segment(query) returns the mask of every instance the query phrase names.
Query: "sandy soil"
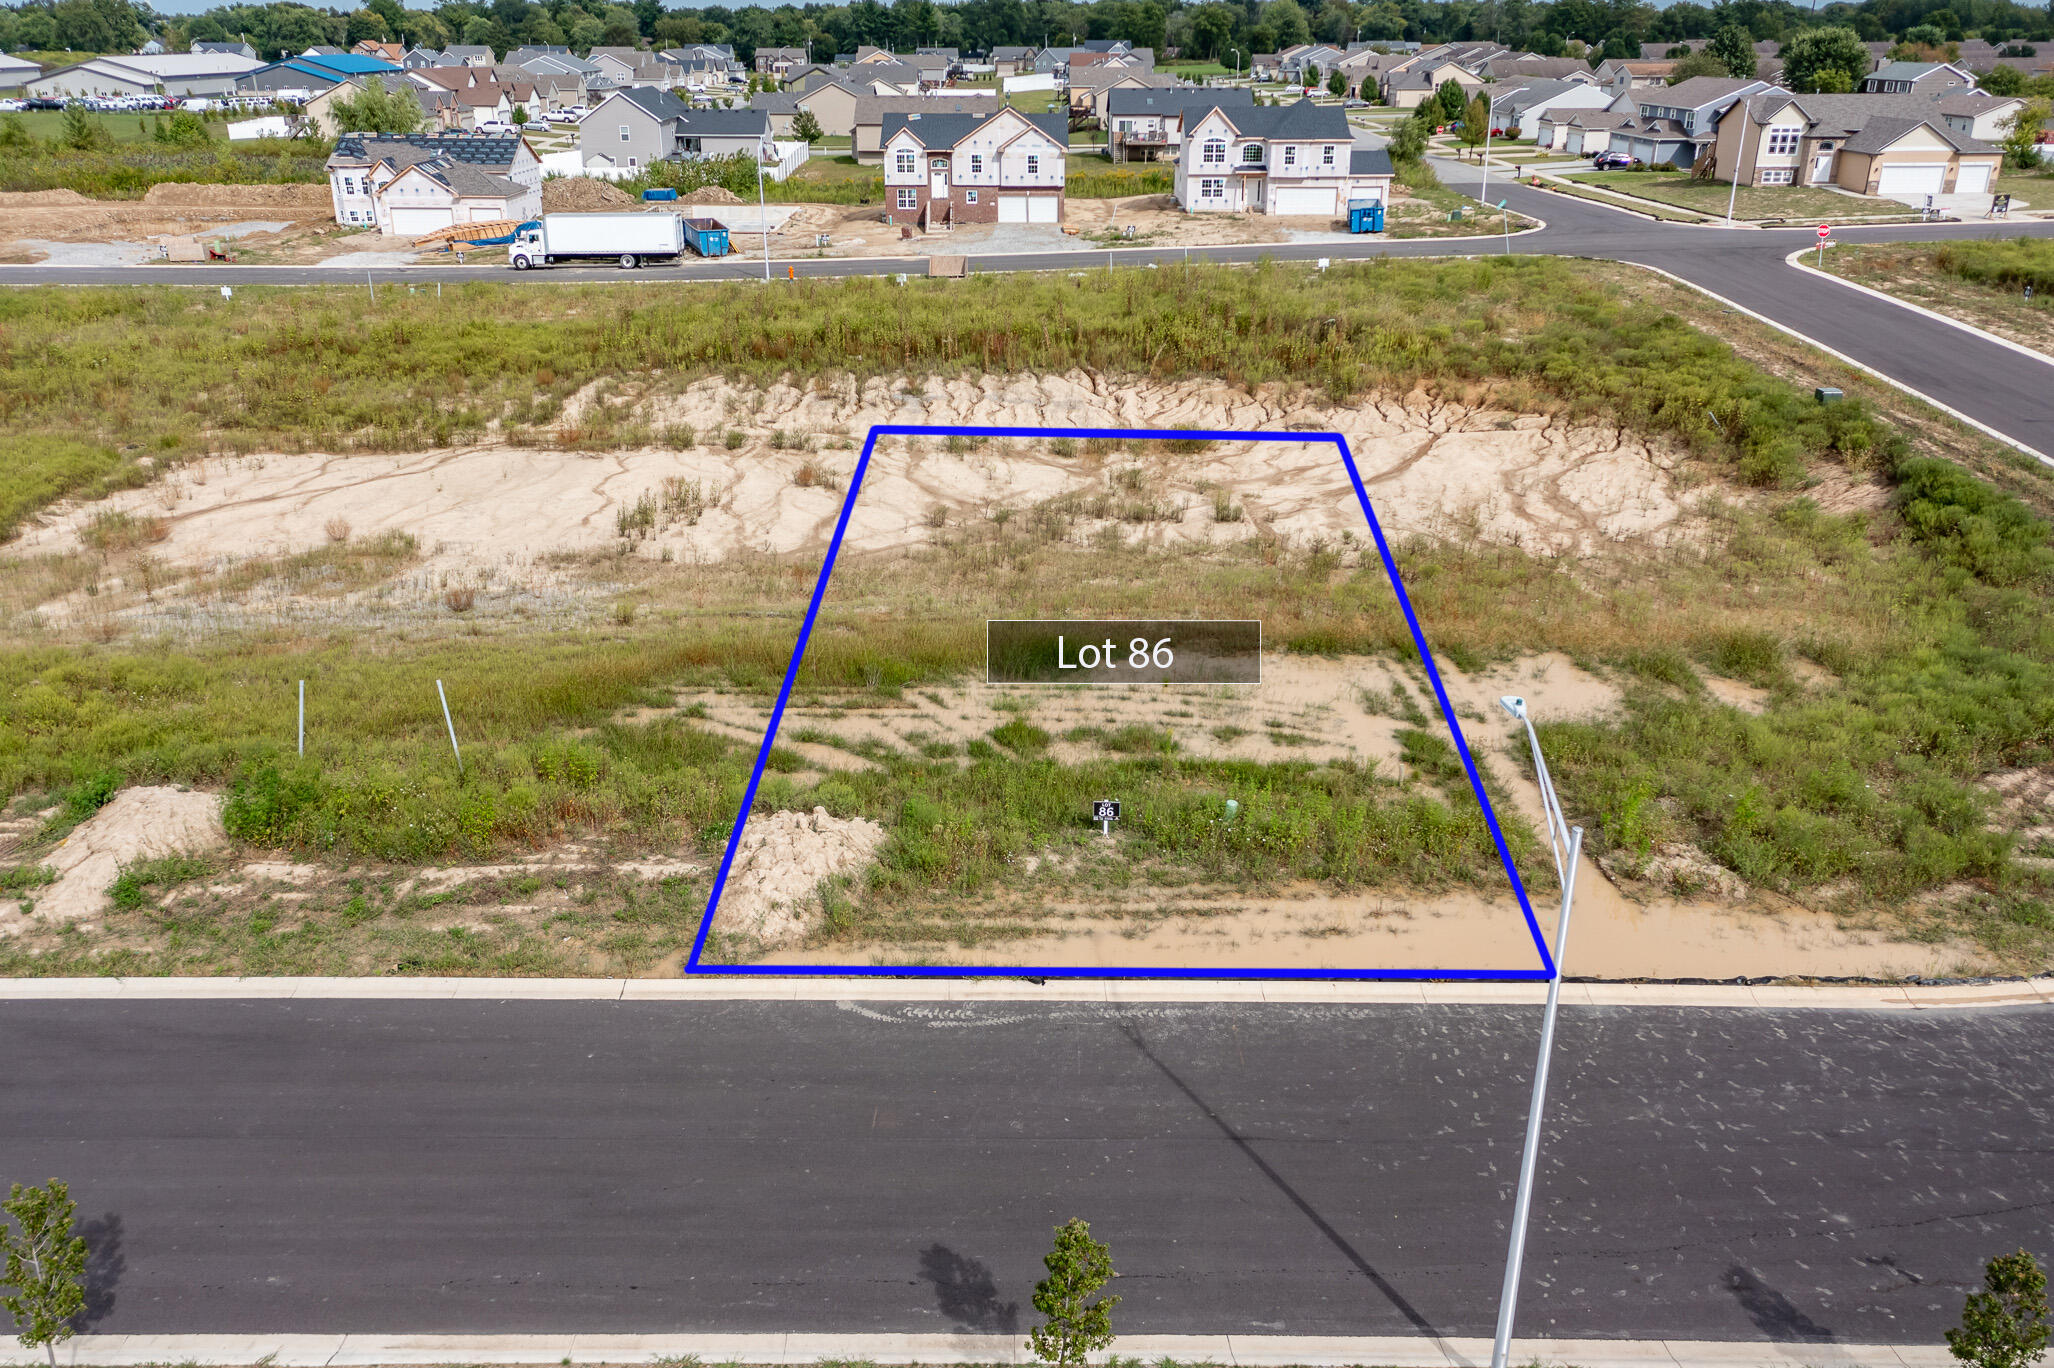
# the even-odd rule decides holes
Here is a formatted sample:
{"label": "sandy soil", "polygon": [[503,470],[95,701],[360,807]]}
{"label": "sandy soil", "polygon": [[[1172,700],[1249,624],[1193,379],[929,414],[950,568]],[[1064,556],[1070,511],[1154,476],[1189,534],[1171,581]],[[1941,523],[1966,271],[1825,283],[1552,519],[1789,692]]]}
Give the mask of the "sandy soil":
{"label": "sandy soil", "polygon": [[99,244],[143,250],[107,254],[108,261],[128,262],[154,255],[154,245],[167,237],[214,234],[229,226],[262,222],[286,225],[273,231],[237,234],[240,247],[268,246],[277,241],[323,240],[310,230],[322,225],[334,230],[330,192],[326,185],[253,185],[249,186],[168,184],[153,186],[140,201],[95,200],[66,191],[0,195],[0,256],[22,260],[98,260],[51,250],[50,244]]}
{"label": "sandy soil", "polygon": [[723,913],[716,926],[723,931],[751,936],[771,946],[795,941],[805,934],[817,911],[816,895],[824,881],[855,874],[867,866],[886,834],[879,824],[863,819],[837,819],[818,806],[809,812],[785,811],[756,818],[745,830],[728,878],[732,896],[723,896]]}
{"label": "sandy soil", "polygon": [[219,796],[169,787],[136,787],[121,791],[95,814],[77,826],[44,862],[59,874],[58,881],[32,896],[34,912],[26,915],[15,905],[0,913],[0,935],[17,935],[33,926],[79,922],[97,915],[108,905],[107,890],[125,865],[175,854],[200,854],[224,843]]}
{"label": "sandy soil", "polygon": [[[1349,895],[1310,885],[1259,894],[1212,886],[1147,887],[1077,899],[1001,892],[980,920],[1034,928],[1029,935],[970,945],[917,939],[878,947],[842,942],[772,948],[755,962],[1042,966],[1342,969],[1411,968],[1517,970],[1540,965],[1524,914],[1508,883],[1500,892],[1382,890]],[[1413,723],[1384,711],[1402,689],[1431,716],[1430,730],[1446,735],[1422,671],[1411,661],[1269,656],[1259,686],[994,687],[978,681],[912,691],[887,706],[830,696],[788,710],[780,742],[816,767],[810,777],[872,763],[844,748],[878,746],[909,755],[930,744],[972,741],[1017,715],[1058,736],[1077,728],[1138,724],[1169,732],[1190,758],[1369,762],[1389,778],[1409,778],[1395,733]],[[1910,945],[1748,886],[1688,846],[1664,846],[1638,878],[1611,879],[1587,858],[1580,865],[1571,972],[1608,977],[1944,974],[1981,961],[1969,944]],[[1511,661],[1469,676],[1441,661],[1442,678],[1474,759],[1514,797],[1510,816],[1540,829],[1539,793],[1512,756],[1524,738],[1496,708],[1501,695],[1522,694],[1539,714],[1556,719],[1601,718],[1619,703],[1618,689],[1557,653]],[[706,714],[697,724],[741,740],[761,737],[768,710],[732,695],[692,694],[678,701]],[[744,936],[760,933],[753,871],[735,869],[715,929]],[[792,916],[765,939],[775,945],[819,924],[819,910],[779,888]],[[1105,753],[1092,741],[1057,741],[1050,753],[1077,762]],[[1545,893],[1533,895],[1537,922],[1552,941],[1555,905]],[[751,898],[742,915],[730,916],[727,898]],[[1104,858],[1117,861],[1121,838],[1113,835]]]}
{"label": "sandy soil", "polygon": [[[1339,430],[1348,440],[1387,536],[1471,537],[1546,554],[1587,556],[1613,545],[1655,546],[1693,535],[1692,493],[1673,482],[1674,453],[1615,430],[1407,397],[1343,408],[1274,386],[1252,394],[1205,382],[1111,384],[1074,374],[919,382],[842,380],[762,391],[711,379],[644,405],[653,428],[692,424],[697,446],[593,454],[493,445],[394,455],[272,454],[204,460],[98,504],[50,509],[0,554],[27,555],[78,550],[82,528],[109,508],[162,519],[169,535],[151,551],[162,567],[217,568],[237,557],[298,552],[324,545],[330,521],[344,519],[359,537],[404,530],[419,539],[426,561],[412,581],[379,591],[382,611],[433,604],[452,575],[508,595],[552,596],[561,585],[542,559],[553,551],[603,548],[618,541],[617,512],[662,494],[666,478],[697,482],[707,505],[697,519],[668,518],[632,548],[639,557],[703,564],[745,549],[793,552],[825,546],[862,438],[873,423]],[[935,539],[934,509],[949,523],[1074,492],[1110,492],[1121,472],[1137,466],[1180,517],[1126,532],[1161,544],[1218,543],[1269,534],[1299,542],[1363,540],[1365,520],[1331,444],[1229,442],[1195,455],[1058,455],[1047,443],[999,442],[952,454],[939,439],[884,442],[873,457],[847,543],[857,553],[923,547]],[[1214,521],[1213,489],[1243,509],[1238,522]],[[54,622],[86,606],[82,598],[43,606]],[[178,610],[179,590],[158,590],[153,615]],[[572,399],[561,422],[576,425],[594,398]],[[805,486],[794,478],[809,463],[820,478]],[[728,451],[719,435],[739,431],[743,445]]]}

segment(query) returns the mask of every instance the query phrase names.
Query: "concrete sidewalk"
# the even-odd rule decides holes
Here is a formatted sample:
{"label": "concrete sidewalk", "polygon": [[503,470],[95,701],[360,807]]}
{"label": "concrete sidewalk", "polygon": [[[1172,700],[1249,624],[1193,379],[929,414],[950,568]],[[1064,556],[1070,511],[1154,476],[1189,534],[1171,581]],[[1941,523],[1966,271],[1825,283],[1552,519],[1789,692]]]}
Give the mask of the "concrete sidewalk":
{"label": "concrete sidewalk", "polygon": [[[811,1365],[825,1361],[888,1364],[1035,1364],[1022,1335],[949,1334],[286,1335],[84,1335],[58,1347],[60,1368],[126,1368],[130,1365],[253,1365],[262,1368],[365,1368],[374,1365],[588,1365],[696,1361],[708,1364]],[[1954,1363],[1945,1347],[1812,1343],[1633,1340],[1514,1340],[1510,1363],[1607,1368],[1943,1368]],[[1491,1343],[1483,1338],[1231,1336],[1123,1336],[1112,1352],[1123,1359],[1268,1368],[1389,1365],[1393,1368],[1472,1368],[1490,1363]],[[42,1352],[8,1345],[0,1351],[0,1365],[29,1368],[46,1363]]]}
{"label": "concrete sidewalk", "polygon": [[[1547,985],[1535,982],[1236,981],[1232,980],[963,978],[707,975],[663,979],[395,978],[0,978],[0,1001],[69,999],[128,1000],[366,999],[700,1001],[821,1001],[1376,1004],[1419,1006],[1541,1004]],[[1926,1010],[2054,1004],[2054,977],[1984,984],[1816,985],[1565,983],[1561,1001],[1571,1007],[1685,1007],[1735,1009]]]}

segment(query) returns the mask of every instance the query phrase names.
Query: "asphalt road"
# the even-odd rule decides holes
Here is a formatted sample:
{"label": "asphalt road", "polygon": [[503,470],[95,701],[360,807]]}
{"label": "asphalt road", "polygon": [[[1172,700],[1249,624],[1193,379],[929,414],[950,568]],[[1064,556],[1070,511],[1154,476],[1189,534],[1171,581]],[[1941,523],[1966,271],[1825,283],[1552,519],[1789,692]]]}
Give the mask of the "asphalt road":
{"label": "asphalt road", "polygon": [[[1468,194],[1482,189],[1492,203],[1500,199],[1547,222],[1544,230],[1511,238],[1513,252],[1615,259],[1657,267],[1725,297],[1905,384],[2037,453],[2054,457],[2054,377],[2048,362],[1980,339],[1948,325],[1791,269],[1783,258],[1814,240],[1812,227],[1762,231],[1665,224],[1495,178],[1486,189],[1475,184],[1476,168],[1440,162],[1446,182]],[[389,284],[505,280],[537,285],[624,280],[613,268],[566,268],[518,275],[502,267],[426,266],[343,273],[329,267],[216,266],[100,268],[0,266],[0,285],[179,283],[206,285],[338,285],[373,279]],[[975,272],[1078,270],[1115,265],[1160,267],[1201,260],[1247,263],[1266,257],[1296,261],[1505,251],[1493,242],[1364,240],[1358,242],[1185,249],[1141,248],[970,257]],[[1855,242],[2054,234],[2054,223],[2005,223],[1837,229],[1839,239]],[[762,263],[742,253],[717,262],[650,268],[625,278],[637,284],[761,279]],[[778,262],[779,278],[788,265],[804,278],[925,273],[925,259],[854,258]]]}
{"label": "asphalt road", "polygon": [[[106,1333],[1022,1330],[1051,1225],[1080,1214],[1113,1246],[1129,1333],[1490,1333],[1537,1020],[1536,1008],[945,1006],[809,1003],[131,1002],[0,1002],[9,1065],[0,1079],[0,1177],[70,1181],[94,1244],[90,1329]],[[2047,1257],[2054,1195],[2054,1012],[1906,1013],[1565,1009],[1520,1333],[1550,1336],[1935,1342],[1988,1255],[2024,1245]]]}

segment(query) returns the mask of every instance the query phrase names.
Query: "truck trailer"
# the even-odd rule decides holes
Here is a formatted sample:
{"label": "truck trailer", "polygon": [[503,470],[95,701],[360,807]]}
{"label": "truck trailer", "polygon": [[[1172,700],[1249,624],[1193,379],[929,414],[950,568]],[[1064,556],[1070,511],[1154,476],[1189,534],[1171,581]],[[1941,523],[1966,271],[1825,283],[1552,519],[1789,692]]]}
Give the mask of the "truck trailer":
{"label": "truck trailer", "polygon": [[634,269],[647,261],[676,261],[685,249],[683,221],[676,213],[638,212],[551,213],[519,226],[509,250],[510,264],[518,271],[570,261],[615,260],[622,269]]}

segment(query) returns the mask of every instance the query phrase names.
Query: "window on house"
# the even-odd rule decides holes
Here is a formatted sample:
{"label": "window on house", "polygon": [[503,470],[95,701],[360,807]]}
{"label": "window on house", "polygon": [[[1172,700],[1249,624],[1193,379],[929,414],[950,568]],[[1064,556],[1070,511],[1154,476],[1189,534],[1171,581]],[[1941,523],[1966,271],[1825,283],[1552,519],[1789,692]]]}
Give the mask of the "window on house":
{"label": "window on house", "polygon": [[627,158],[627,164],[630,168],[634,168],[638,166],[638,158],[632,155]]}
{"label": "window on house", "polygon": [[631,140],[631,128],[627,125],[619,125],[619,140],[623,142],[627,142]]}
{"label": "window on house", "polygon": [[909,210],[917,208],[917,190],[902,188],[897,191],[897,205],[899,209]]}
{"label": "window on house", "polygon": [[1242,149],[1242,157],[1244,165],[1259,165],[1263,161],[1264,153],[1263,145],[1257,143],[1248,143]]}
{"label": "window on house", "polygon": [[900,174],[916,174],[916,159],[913,153],[901,150],[897,153],[895,159],[895,170]]}
{"label": "window on house", "polygon": [[979,192],[975,189],[970,189],[966,191],[966,203],[971,204],[977,204]]}
{"label": "window on house", "polygon": [[1765,185],[1787,185],[1793,183],[1793,168],[1765,168],[1760,172],[1759,183]]}
{"label": "window on house", "polygon": [[1205,165],[1223,165],[1226,158],[1226,151],[1224,143],[1217,141],[1208,141],[1203,146],[1202,160]]}
{"label": "window on house", "polygon": [[1033,177],[1039,174],[1038,167],[1039,159],[1037,154],[1030,153],[1026,155],[1025,164],[1027,176]]}
{"label": "window on house", "polygon": [[1768,155],[1777,156],[1793,155],[1799,150],[1800,132],[1795,129],[1779,129],[1771,129],[1768,137],[1766,150]]}
{"label": "window on house", "polygon": [[1288,167],[1296,165],[1296,147],[1287,145],[1283,150],[1283,164]]}
{"label": "window on house", "polygon": [[1200,184],[1200,199],[1205,200],[1223,200],[1225,196],[1224,187],[1225,183],[1223,179],[1215,178],[1202,178]]}
{"label": "window on house", "polygon": [[978,176],[982,174],[982,154],[972,153],[969,159],[970,164],[969,168],[971,176]]}
{"label": "window on house", "polygon": [[1322,164],[1327,167],[1331,167],[1335,164],[1337,148],[1333,145],[1326,145],[1323,149]]}

